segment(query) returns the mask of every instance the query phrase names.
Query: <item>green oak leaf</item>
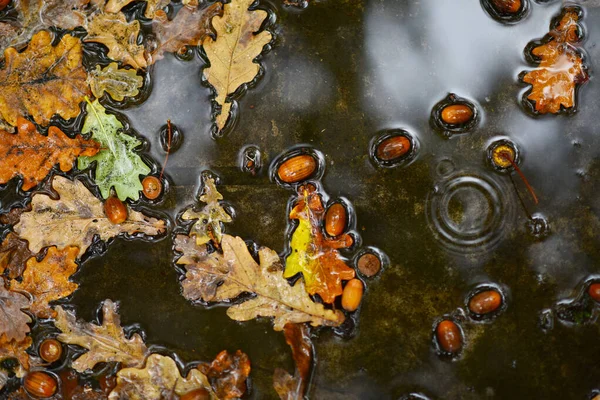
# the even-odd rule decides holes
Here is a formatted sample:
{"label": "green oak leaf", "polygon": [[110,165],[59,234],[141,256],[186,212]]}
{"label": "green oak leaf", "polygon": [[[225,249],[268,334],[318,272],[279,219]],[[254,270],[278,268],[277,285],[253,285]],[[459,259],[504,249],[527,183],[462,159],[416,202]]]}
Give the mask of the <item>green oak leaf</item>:
{"label": "green oak leaf", "polygon": [[151,170],[133,150],[142,143],[134,137],[121,132],[123,126],[114,115],[107,114],[105,108],[96,100],[92,103],[87,99],[87,116],[84,123],[82,134],[92,133],[92,138],[101,144],[102,150],[92,157],[78,157],[78,168],[82,170],[90,167],[92,162],[97,161],[95,169],[95,183],[99,186],[102,197],[106,199],[110,196],[110,188],[114,187],[118,198],[123,201],[128,197],[136,201],[139,197],[139,192],[142,188],[139,176],[149,174]]}

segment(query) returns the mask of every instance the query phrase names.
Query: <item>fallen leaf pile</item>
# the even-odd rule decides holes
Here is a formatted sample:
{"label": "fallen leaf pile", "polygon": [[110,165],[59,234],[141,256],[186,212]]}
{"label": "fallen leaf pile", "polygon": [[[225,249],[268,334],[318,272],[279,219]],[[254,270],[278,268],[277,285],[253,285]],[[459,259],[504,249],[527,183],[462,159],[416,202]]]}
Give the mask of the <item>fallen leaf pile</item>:
{"label": "fallen leaf pile", "polygon": [[526,73],[523,78],[524,82],[529,84],[533,87],[526,98],[535,103],[535,110],[542,114],[550,113],[557,114],[562,108],[570,109],[576,106],[576,87],[588,80],[587,68],[584,64],[583,57],[578,47],[581,29],[578,23],[580,18],[578,11],[572,8],[565,8],[559,21],[542,41],[542,43],[531,50],[531,54],[540,60],[537,68]]}

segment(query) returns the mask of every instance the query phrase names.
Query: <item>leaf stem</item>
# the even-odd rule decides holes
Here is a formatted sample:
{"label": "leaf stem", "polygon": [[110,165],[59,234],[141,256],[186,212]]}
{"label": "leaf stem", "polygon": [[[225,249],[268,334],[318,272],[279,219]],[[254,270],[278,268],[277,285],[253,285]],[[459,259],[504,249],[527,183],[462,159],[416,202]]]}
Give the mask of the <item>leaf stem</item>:
{"label": "leaf stem", "polygon": [[100,131],[101,131],[107,144],[109,149],[115,158],[117,158],[116,152],[114,148],[114,144],[112,140],[110,140],[110,138],[95,107],[88,97],[89,96],[85,96],[85,100],[90,107],[96,118],[100,127]]}

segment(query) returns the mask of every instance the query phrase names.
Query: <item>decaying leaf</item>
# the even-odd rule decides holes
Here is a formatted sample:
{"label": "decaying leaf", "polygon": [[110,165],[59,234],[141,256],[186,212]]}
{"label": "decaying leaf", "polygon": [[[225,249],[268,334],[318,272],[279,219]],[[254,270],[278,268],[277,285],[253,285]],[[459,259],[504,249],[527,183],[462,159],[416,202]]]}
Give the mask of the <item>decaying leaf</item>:
{"label": "decaying leaf", "polygon": [[346,248],[352,245],[353,238],[345,233],[334,238],[327,237],[323,234],[322,227],[324,216],[324,209],[321,198],[314,185],[302,185],[298,190],[298,200],[290,214],[290,219],[298,220],[298,225],[292,235],[290,246],[292,251],[286,260],[284,278],[290,278],[299,273],[303,274],[306,289],[309,294],[319,294],[325,303],[332,303],[338,295],[342,294],[342,280],[349,280],[355,277],[355,271],[347,265],[336,249]]}
{"label": "decaying leaf", "polygon": [[27,241],[20,239],[17,235],[12,232],[10,232],[5,238],[0,246],[0,275],[6,272],[8,277],[12,279],[19,277],[25,268],[27,259],[35,255],[29,251]]}
{"label": "decaying leaf", "polygon": [[305,324],[286,324],[284,328],[284,333],[287,344],[291,347],[293,356],[296,366],[296,371],[294,377],[282,369],[276,369],[274,375],[274,387],[278,394],[281,400],[302,400],[304,396],[310,376],[310,371],[313,363],[314,351],[308,328]]}
{"label": "decaying leaf", "polygon": [[219,302],[231,301],[243,293],[250,293],[257,296],[227,309],[227,315],[234,320],[244,321],[260,317],[274,317],[274,330],[282,330],[287,322],[310,322],[313,326],[321,325],[336,326],[344,322],[344,315],[339,311],[328,310],[321,304],[313,302],[307,294],[301,280],[292,286],[283,278],[279,256],[273,250],[263,247],[259,251],[260,266],[254,261],[244,241],[238,237],[233,237],[225,234],[222,238],[221,245],[223,253],[215,252],[209,253],[206,245],[197,246],[193,238],[183,235],[178,235],[175,240],[175,249],[183,254],[176,263],[184,265],[187,271],[185,279],[182,284],[184,297],[194,301]]}
{"label": "decaying leaf", "polygon": [[5,336],[0,336],[0,360],[11,358],[17,359],[23,369],[28,370],[30,366],[30,360],[29,355],[25,352],[32,344],[32,338],[29,336],[24,337],[22,340],[7,340]]}
{"label": "decaying leaf", "polygon": [[272,34],[267,31],[257,32],[268,15],[266,11],[260,10],[248,10],[255,0],[232,0],[232,2],[224,5],[223,16],[216,16],[211,20],[217,34],[216,40],[207,37],[203,42],[203,46],[210,63],[210,67],[204,69],[204,76],[216,92],[215,101],[221,108],[216,117],[216,125],[219,131],[223,129],[229,117],[232,104],[231,99],[227,100],[239,88],[255,79],[260,69],[260,65],[253,60],[262,53],[264,46],[272,40]]}
{"label": "decaying leaf", "polygon": [[144,368],[123,368],[117,374],[117,385],[109,395],[108,400],[168,400],[177,398],[195,390],[203,389],[208,399],[217,399],[208,381],[207,377],[197,369],[192,369],[184,379],[181,375],[176,363],[172,358],[152,353],[147,359]]}
{"label": "decaying leaf", "polygon": [[79,105],[89,93],[89,88],[86,81],[87,74],[82,64],[82,48],[80,40],[70,35],[64,35],[56,46],[52,46],[52,35],[45,30],[34,35],[26,50],[20,53],[14,48],[8,48],[4,54],[5,61],[4,68],[0,69],[0,117],[13,126],[17,124],[17,118],[30,113],[35,121],[41,125],[48,125],[52,116],[57,114],[66,119],[75,118],[80,112]]}
{"label": "decaying leaf", "polygon": [[242,397],[245,393],[247,389],[246,382],[251,370],[251,366],[250,361],[247,355],[239,350],[233,355],[229,354],[226,350],[222,350],[211,363],[202,363],[197,367],[209,380],[213,389],[219,399],[236,399]]}
{"label": "decaying leaf", "polygon": [[222,2],[216,2],[208,6],[200,9],[196,5],[192,7],[182,7],[171,21],[168,20],[167,15],[164,11],[158,11],[153,22],[153,32],[157,39],[156,49],[152,53],[148,62],[151,64],[164,57],[164,53],[171,52],[178,52],[186,46],[198,46],[203,40],[203,39],[212,33],[212,27],[211,22],[213,17],[222,14],[223,6]]}
{"label": "decaying leaf", "polygon": [[121,326],[116,304],[110,300],[105,300],[102,307],[103,314],[102,325],[98,325],[81,321],[77,321],[74,312],[65,310],[61,306],[56,307],[57,314],[55,326],[63,332],[58,336],[58,340],[64,343],[77,345],[89,350],[76,359],[72,364],[72,368],[80,373],[93,368],[98,362],[120,362],[126,367],[139,367],[144,363],[148,350],[140,334],[133,334],[128,340]]}
{"label": "decaying leaf", "polygon": [[[145,17],[151,19],[155,18],[155,15],[157,11],[167,6],[170,2],[170,0],[147,0],[146,2]],[[105,12],[114,13],[119,12],[122,8],[136,0],[109,0],[105,7]]]}
{"label": "decaying leaf", "polygon": [[579,16],[578,10],[566,7],[558,24],[554,26],[540,45],[532,49],[531,53],[540,60],[538,68],[526,73],[523,78],[524,82],[532,85],[532,90],[526,98],[535,103],[535,110],[540,113],[558,113],[562,107],[569,109],[575,107],[576,97],[576,87],[588,80],[587,68],[584,64],[582,55],[577,46],[580,40],[579,33],[581,29],[578,24]]}
{"label": "decaying leaf", "polygon": [[91,133],[91,137],[102,145],[102,150],[93,157],[78,157],[78,168],[82,170],[89,168],[93,161],[97,161],[94,178],[95,182],[99,187],[103,198],[107,199],[113,186],[120,200],[130,198],[136,201],[139,197],[139,192],[143,189],[140,179],[140,175],[147,175],[152,171],[134,150],[142,143],[136,138],[122,132],[123,126],[114,115],[106,113],[106,109],[96,100],[87,104],[87,114],[82,133],[87,134]]}
{"label": "decaying leaf", "polygon": [[147,68],[147,63],[144,54],[144,47],[137,44],[137,39],[140,32],[140,22],[136,20],[128,23],[124,14],[119,12],[118,14],[104,13],[98,13],[93,16],[88,24],[87,29],[88,34],[83,40],[87,42],[95,42],[103,44],[109,49],[108,56],[115,61],[119,61],[136,69]]}
{"label": "decaying leaf", "polygon": [[125,97],[134,97],[139,94],[139,90],[143,85],[143,77],[137,75],[136,70],[130,69],[119,69],[117,63],[112,63],[102,69],[98,64],[95,69],[90,72],[88,79],[93,95],[99,99],[106,91],[115,101],[123,101]]}
{"label": "decaying leaf", "polygon": [[197,220],[191,230],[190,235],[195,237],[197,245],[206,244],[212,240],[218,247],[222,237],[222,223],[228,223],[232,221],[231,217],[219,203],[223,198],[216,188],[215,183],[213,178],[205,178],[202,195],[198,199],[206,204],[198,213],[191,208],[185,211],[181,218],[184,220]]}
{"label": "decaying leaf", "polygon": [[35,258],[30,258],[27,262],[27,266],[23,274],[23,282],[11,281],[11,290],[28,292],[33,298],[29,310],[39,318],[50,318],[55,316],[56,312],[50,307],[49,302],[63,298],[70,295],[78,288],[78,284],[69,281],[70,276],[76,272],[77,268],[75,260],[79,252],[78,247],[68,247],[63,250],[57,250],[55,246],[48,249],[46,257],[39,263]]}
{"label": "decaying leaf", "polygon": [[36,193],[31,200],[32,210],[22,214],[19,222],[14,227],[14,231],[22,238],[29,242],[29,249],[36,254],[45,246],[56,246],[59,250],[71,246],[77,246],[79,250],[78,256],[83,255],[97,234],[101,240],[107,240],[122,233],[131,234],[139,232],[152,236],[161,233],[165,228],[165,222],[154,218],[147,217],[139,212],[129,210],[127,220],[120,224],[112,224],[104,213],[103,203],[98,199],[79,181],[73,181],[60,176],[54,176],[51,187],[61,196],[58,200],[53,200],[47,194]]}
{"label": "decaying leaf", "polygon": [[6,183],[11,179],[20,175],[23,179],[22,190],[29,190],[44,180],[54,166],[58,163],[62,172],[70,171],[73,167],[75,159],[79,156],[93,156],[99,151],[100,145],[92,140],[85,140],[81,136],[71,139],[58,128],[53,126],[49,127],[47,136],[41,135],[37,130],[34,124],[23,118],[17,117],[17,134],[0,130],[0,175],[0,184]]}
{"label": "decaying leaf", "polygon": [[4,338],[8,342],[14,340],[18,342],[23,341],[30,330],[28,323],[32,322],[29,316],[21,310],[29,307],[30,303],[29,299],[23,294],[12,291],[6,290],[4,278],[0,278],[0,339]]}

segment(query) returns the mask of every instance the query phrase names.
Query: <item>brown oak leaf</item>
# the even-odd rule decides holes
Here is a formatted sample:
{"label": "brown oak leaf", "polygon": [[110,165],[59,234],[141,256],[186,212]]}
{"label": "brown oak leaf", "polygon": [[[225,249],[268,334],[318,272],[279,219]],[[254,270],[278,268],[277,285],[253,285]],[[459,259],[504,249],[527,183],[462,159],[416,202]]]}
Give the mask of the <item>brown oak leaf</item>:
{"label": "brown oak leaf", "polygon": [[24,340],[27,334],[30,330],[28,323],[32,322],[31,318],[21,310],[28,308],[30,304],[29,299],[23,294],[8,290],[5,286],[4,278],[0,278],[0,340],[3,336],[8,342],[15,340],[19,342]]}
{"label": "brown oak leaf", "polygon": [[5,238],[0,246],[0,274],[6,272],[8,277],[12,279],[19,277],[25,268],[27,259],[35,255],[29,251],[27,241],[20,239],[17,235],[12,232],[10,232]]}
{"label": "brown oak leaf", "polygon": [[28,336],[21,340],[7,340],[5,336],[0,336],[0,360],[11,358],[17,359],[22,367],[27,371],[30,367],[30,360],[29,355],[25,352],[32,344],[32,338]]}
{"label": "brown oak leaf", "polygon": [[[155,18],[156,13],[170,3],[170,0],[147,0],[146,2],[145,17],[151,19]],[[109,0],[105,7],[105,12],[114,13],[118,13],[122,8],[136,0]]]}
{"label": "brown oak leaf", "polygon": [[530,52],[536,57],[540,59],[539,65],[537,69],[527,72],[523,77],[524,82],[532,85],[531,91],[526,98],[535,103],[535,110],[540,113],[558,113],[563,106],[565,109],[574,108],[576,100],[576,87],[588,80],[587,68],[584,64],[582,55],[576,46],[580,40],[579,33],[581,29],[578,23],[580,17],[578,11],[567,7],[563,12],[562,16],[558,23],[548,34],[541,45],[534,47]]}
{"label": "brown oak leaf", "polygon": [[247,389],[246,382],[251,370],[251,364],[247,355],[238,349],[234,355],[229,354],[226,350],[222,350],[211,363],[202,363],[197,367],[209,380],[211,385],[219,399],[236,399],[242,397],[245,393]]}
{"label": "brown oak leaf", "polygon": [[203,40],[203,39],[213,33],[211,21],[214,16],[218,15],[222,15],[224,5],[220,2],[216,2],[200,10],[198,7],[182,7],[171,21],[168,20],[167,15],[164,11],[157,11],[155,19],[153,22],[153,31],[157,39],[156,49],[151,54],[149,61],[149,65],[164,57],[164,53],[169,52],[175,53],[180,51],[187,46],[198,46]]}
{"label": "brown oak leaf", "polygon": [[30,311],[40,318],[50,318],[56,316],[56,312],[50,307],[49,302],[63,298],[70,295],[78,288],[78,284],[69,281],[70,276],[76,272],[78,267],[75,260],[79,252],[78,247],[69,247],[62,250],[57,250],[55,246],[48,249],[46,257],[39,263],[35,258],[31,258],[27,261],[27,265],[23,275],[22,282],[12,281],[11,286],[12,290],[28,292],[33,297],[33,301],[29,308]]}
{"label": "brown oak leaf", "polygon": [[282,330],[287,322],[309,322],[313,325],[339,326],[344,320],[344,315],[339,311],[328,310],[321,304],[313,302],[306,292],[301,279],[292,287],[284,277],[278,253],[263,246],[258,253],[261,265],[256,263],[242,238],[226,235],[222,236],[221,246],[224,253],[214,252],[210,253],[205,245],[198,246],[193,238],[183,235],[178,235],[175,240],[175,249],[183,253],[176,263],[184,265],[187,271],[185,279],[182,283],[184,297],[194,301],[219,302],[230,301],[243,293],[250,293],[256,296],[228,308],[227,315],[234,320],[244,321],[260,317],[274,317],[274,330]]}
{"label": "brown oak leaf", "polygon": [[14,227],[14,231],[23,239],[29,241],[29,249],[36,254],[44,247],[55,245],[59,250],[69,246],[76,246],[80,249],[78,256],[83,255],[87,249],[92,244],[95,234],[102,240],[107,240],[122,233],[128,234],[141,233],[152,236],[157,235],[164,231],[166,227],[164,221],[146,216],[140,212],[129,210],[127,220],[119,224],[113,224],[104,213],[103,203],[98,199],[78,180],[72,181],[61,176],[53,176],[52,187],[61,198],[54,200],[46,194],[38,193],[34,194],[31,202],[32,210],[22,214],[19,221]]}
{"label": "brown oak leaf", "polygon": [[293,356],[296,366],[296,371],[294,377],[282,369],[276,369],[274,375],[274,387],[280,397],[281,400],[302,400],[306,391],[314,356],[314,350],[308,327],[304,324],[293,324],[287,323],[284,328],[284,333],[287,344],[291,347]]}
{"label": "brown oak leaf", "polygon": [[87,26],[88,35],[84,39],[85,42],[95,42],[103,44],[109,49],[108,56],[115,61],[119,61],[134,68],[138,69],[147,67],[147,62],[144,53],[144,46],[136,44],[140,31],[140,22],[136,20],[128,23],[124,14],[119,12],[118,14],[104,13],[97,13],[93,16]]}
{"label": "brown oak leaf", "polygon": [[61,171],[66,172],[73,168],[74,160],[79,156],[93,156],[99,151],[100,145],[92,140],[85,140],[81,136],[71,139],[58,128],[53,126],[49,127],[47,136],[39,134],[34,124],[23,118],[17,117],[17,133],[15,134],[0,130],[0,172],[0,184],[6,183],[14,177],[19,176],[23,177],[22,189],[26,191],[34,187],[44,179],[55,165],[59,164]]}
{"label": "brown oak leaf", "polygon": [[65,310],[60,306],[56,307],[57,314],[55,326],[63,332],[58,337],[59,341],[68,344],[74,344],[86,348],[88,352],[78,357],[72,364],[72,368],[80,373],[93,368],[98,362],[120,362],[126,367],[139,367],[144,363],[148,350],[141,336],[137,333],[127,338],[120,323],[117,305],[110,300],[105,300],[102,307],[103,314],[102,325],[98,325],[77,320],[74,312]]}
{"label": "brown oak leaf", "polygon": [[4,54],[5,59],[4,68],[0,69],[0,117],[13,126],[17,124],[18,117],[29,113],[39,125],[48,125],[51,117],[56,114],[65,119],[73,118],[79,115],[80,109],[79,105],[90,92],[87,82],[87,73],[82,64],[82,46],[80,40],[70,35],[64,35],[56,46],[52,46],[53,35],[46,31],[42,31],[33,36],[26,50],[20,53],[14,48],[8,48]]}

